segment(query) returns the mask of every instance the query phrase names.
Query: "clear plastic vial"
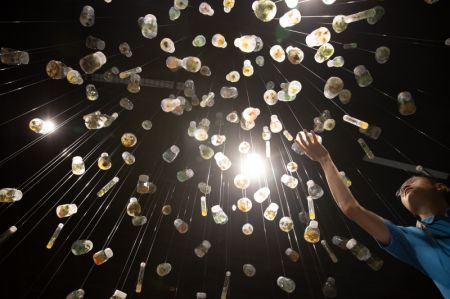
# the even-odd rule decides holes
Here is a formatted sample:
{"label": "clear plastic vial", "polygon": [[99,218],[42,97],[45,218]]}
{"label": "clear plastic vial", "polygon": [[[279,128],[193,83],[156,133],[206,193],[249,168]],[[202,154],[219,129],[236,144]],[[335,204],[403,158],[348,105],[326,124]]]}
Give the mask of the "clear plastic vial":
{"label": "clear plastic vial", "polygon": [[117,177],[115,177],[112,179],[104,186],[97,192],[97,196],[99,197],[103,197],[106,193],[116,185],[119,180],[119,178]]}
{"label": "clear plastic vial", "polygon": [[59,223],[57,227],[51,237],[46,247],[47,249],[51,249],[53,247],[54,243],[58,237],[60,233],[64,226],[64,224],[63,223]]}

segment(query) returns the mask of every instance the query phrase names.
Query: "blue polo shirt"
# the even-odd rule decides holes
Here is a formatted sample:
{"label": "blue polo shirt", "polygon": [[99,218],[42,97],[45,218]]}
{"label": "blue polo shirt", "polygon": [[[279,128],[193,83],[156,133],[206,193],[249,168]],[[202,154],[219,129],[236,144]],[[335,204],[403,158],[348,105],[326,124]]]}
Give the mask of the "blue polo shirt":
{"label": "blue polo shirt", "polygon": [[446,210],[447,217],[441,216],[433,216],[425,218],[420,221],[423,225],[424,229],[416,227],[405,227],[394,225],[391,221],[384,219],[385,224],[388,226],[390,233],[390,243],[385,246],[381,244],[379,245],[392,255],[402,261],[416,268],[432,279],[442,294],[446,299],[450,299],[450,209]]}

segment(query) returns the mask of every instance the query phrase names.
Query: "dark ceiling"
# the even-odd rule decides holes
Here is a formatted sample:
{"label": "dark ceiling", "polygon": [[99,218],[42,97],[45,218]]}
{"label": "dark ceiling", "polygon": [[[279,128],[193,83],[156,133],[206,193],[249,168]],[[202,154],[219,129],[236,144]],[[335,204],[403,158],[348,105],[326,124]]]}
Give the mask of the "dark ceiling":
{"label": "dark ceiling", "polygon": [[[314,50],[303,46],[305,35],[281,29],[276,20],[264,24],[253,15],[250,1],[238,1],[230,14],[223,13],[221,1],[209,1],[217,13],[212,17],[203,16],[197,10],[200,1],[192,1],[177,21],[171,22],[167,16],[172,1],[147,0],[121,1],[20,1],[3,2],[1,11],[1,46],[30,51],[30,64],[17,67],[2,65],[0,71],[0,98],[3,106],[0,130],[3,140],[1,152],[1,187],[24,187],[24,197],[20,202],[0,205],[0,232],[15,224],[20,229],[0,249],[1,298],[64,298],[70,292],[83,286],[87,298],[109,298],[116,288],[125,291],[129,298],[194,298],[196,292],[205,291],[210,299],[220,297],[225,271],[232,271],[229,298],[322,298],[321,286],[328,276],[336,277],[339,298],[439,298],[440,294],[428,278],[384,253],[369,236],[343,216],[326,190],[324,197],[316,202],[322,237],[330,242],[332,235],[353,236],[386,261],[384,267],[377,273],[346,252],[333,247],[340,261],[332,263],[321,246],[312,246],[303,240],[304,225],[296,217],[306,203],[305,180],[313,179],[324,187],[323,175],[316,164],[294,153],[283,137],[273,136],[271,164],[266,161],[267,173],[247,190],[249,198],[259,185],[268,184],[272,192],[271,200],[283,206],[275,222],[265,221],[261,213],[268,203],[256,204],[247,215],[230,209],[242,195],[232,183],[239,170],[238,143],[243,140],[252,141],[256,151],[263,154],[264,144],[260,137],[262,126],[268,124],[271,114],[277,114],[291,134],[312,126],[313,118],[327,108],[337,121],[335,131],[323,133],[324,142],[341,170],[345,171],[353,183],[351,190],[364,206],[401,225],[414,225],[415,221],[394,197],[395,190],[410,173],[362,161],[364,155],[356,140],[361,136],[357,129],[341,121],[343,111],[382,127],[382,137],[377,141],[365,138],[377,156],[448,172],[450,168],[447,116],[449,95],[448,50],[443,41],[448,37],[449,2],[444,0],[429,6],[421,0],[371,1],[338,1],[329,7],[318,0],[305,1],[298,6],[304,18],[293,30],[308,33],[323,25],[331,29],[329,16],[354,13],[380,4],[387,10],[384,18],[373,27],[364,22],[351,24],[345,33],[332,33],[332,41],[340,43],[357,42],[360,49],[346,50],[335,43],[336,55],[344,56],[349,70],[360,64],[366,65],[375,79],[371,88],[359,88],[352,74],[343,69],[330,68],[313,60]],[[193,78],[200,96],[214,90],[217,96],[216,105],[209,109],[196,107],[181,117],[161,112],[160,101],[176,90],[142,87],[140,94],[129,94],[124,85],[94,82],[100,93],[99,101],[87,102],[83,88],[47,78],[45,64],[55,58],[77,69],[79,59],[92,51],[84,47],[84,39],[90,34],[105,39],[108,62],[99,73],[115,65],[121,70],[143,65],[142,77],[180,82]],[[212,162],[200,160],[197,148],[200,143],[186,135],[190,120],[198,121],[204,117],[211,119],[210,136],[220,131],[227,136],[225,152],[233,160],[233,167],[224,173]],[[214,72],[209,78],[180,71],[173,73],[165,67],[166,54],[159,49],[159,42],[164,36],[177,41],[175,57],[198,56]],[[158,187],[157,194],[139,197],[149,221],[145,227],[133,227],[128,216],[121,216],[130,197],[136,195],[135,186],[139,174],[148,174]],[[260,54],[267,58],[264,68],[255,67],[255,74],[235,84],[241,94],[234,100],[219,99],[219,89],[226,84],[225,74],[232,70],[240,70],[244,59],[253,59]],[[302,81],[303,89],[294,102],[277,104],[269,109],[263,100],[264,82],[272,80],[278,85],[286,80]],[[216,125],[216,114],[245,109],[249,104],[262,110],[255,129],[248,133],[231,124]],[[207,205],[221,204],[231,220],[225,227],[215,224],[211,216],[201,217],[197,182],[208,180],[213,189]],[[324,80],[331,76],[340,76],[353,94],[351,104],[344,106],[326,99],[322,93]],[[275,63],[269,56],[269,47],[276,44],[298,46],[306,53],[303,66]],[[56,205],[71,202],[79,204],[79,212],[65,221],[65,226],[52,251],[44,247],[59,222],[54,212]],[[99,109],[106,113],[121,112],[111,127],[95,131],[86,131],[81,116]],[[140,140],[135,150],[136,165],[122,167],[120,136],[126,132],[134,132]],[[66,122],[64,126],[42,139],[26,127],[34,117],[53,117],[57,124]],[[266,44],[260,53],[245,54],[233,46],[234,37],[256,33]],[[298,193],[282,187],[279,180],[284,171],[284,164],[292,158],[300,165]],[[156,15],[160,26],[157,39],[143,39],[136,20],[149,13]],[[409,89],[417,103],[417,113],[407,117],[399,115],[395,99],[398,93]],[[71,157],[75,155],[87,156],[86,167],[93,166],[83,177],[69,177]],[[88,237],[94,244],[93,252],[77,258],[70,253],[71,242]],[[97,14],[95,27],[83,28],[78,20],[80,10],[85,4],[93,5]],[[113,249],[114,257],[103,266],[93,266],[91,254],[107,245]],[[377,64],[371,51],[380,46],[389,46],[392,52],[391,59],[385,66]],[[281,275],[292,278],[297,284],[296,291],[289,296],[276,286],[276,278]],[[96,160],[102,152],[112,153],[114,167],[106,172],[97,172]],[[149,256],[142,295],[134,292],[139,264]],[[117,173],[121,180],[108,196],[100,199],[94,193]],[[296,229],[288,235],[277,228],[280,214],[291,215]],[[161,154],[173,144],[181,148],[181,155],[171,165],[162,161]],[[213,244],[205,259],[196,258],[192,250],[205,238]],[[228,49],[213,48],[209,41],[214,33],[221,33],[228,39]],[[195,171],[195,178],[185,183],[176,183],[176,172],[187,167]],[[189,233],[177,234],[172,224],[177,215],[190,223]],[[291,241],[302,257],[298,263],[291,263],[283,253]],[[162,279],[155,274],[155,267],[166,260],[173,265],[172,273]],[[190,41],[198,34],[206,35],[209,43],[203,48],[193,48]],[[241,271],[244,263],[252,263],[258,271],[254,278],[246,278]],[[136,104],[133,111],[123,110],[117,103],[126,95]],[[125,41],[131,45],[133,57],[118,55],[118,45]],[[246,221],[254,224],[253,236],[243,236],[241,228]],[[163,203],[173,205],[173,215],[161,217]],[[153,129],[145,132],[140,126],[144,119],[152,119]],[[277,17],[287,9],[283,1],[279,1]],[[88,75],[84,84],[93,82]]]}

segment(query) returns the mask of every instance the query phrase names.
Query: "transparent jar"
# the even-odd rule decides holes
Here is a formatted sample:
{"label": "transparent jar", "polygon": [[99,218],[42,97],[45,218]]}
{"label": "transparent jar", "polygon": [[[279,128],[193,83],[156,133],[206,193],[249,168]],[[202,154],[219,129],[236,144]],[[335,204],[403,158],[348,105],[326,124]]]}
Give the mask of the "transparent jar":
{"label": "transparent jar", "polygon": [[245,174],[238,174],[234,179],[234,185],[239,189],[244,190],[248,188],[250,184],[250,180],[248,176]]}
{"label": "transparent jar", "polygon": [[189,228],[188,224],[181,219],[178,218],[174,220],[174,225],[177,230],[180,234],[186,234]]}
{"label": "transparent jar", "polygon": [[292,189],[296,188],[298,184],[298,179],[295,178],[295,177],[285,174],[281,176],[281,182],[288,187]]}
{"label": "transparent jar", "polygon": [[262,135],[262,139],[265,141],[269,141],[271,138],[271,131],[270,133],[269,128],[268,126],[264,126],[263,129]]}
{"label": "transparent jar", "polygon": [[94,101],[98,99],[99,95],[98,91],[95,86],[96,85],[90,84],[89,83],[86,87],[86,98],[91,101]]}
{"label": "transparent jar", "polygon": [[87,74],[91,74],[98,70],[99,69],[107,62],[107,58],[106,57],[102,52],[98,51],[94,53],[87,55],[80,59],[79,64],[82,70]]}
{"label": "transparent jar", "polygon": [[214,155],[214,150],[210,147],[207,146],[203,144],[202,143],[199,147],[200,155],[204,160],[208,160],[212,158]]}
{"label": "transparent jar", "polygon": [[232,164],[229,158],[225,156],[222,152],[217,152],[214,156],[215,159],[217,164],[222,171],[224,171],[228,170],[231,166]]}
{"label": "transparent jar", "polygon": [[81,156],[76,156],[72,158],[72,173],[75,175],[81,175],[85,173],[85,165]]}
{"label": "transparent jar", "polygon": [[335,279],[332,277],[328,277],[326,282],[323,284],[322,288],[322,292],[325,298],[335,298],[337,295],[337,291],[335,283]]}
{"label": "transparent jar", "polygon": [[284,291],[288,293],[290,293],[294,292],[296,286],[295,282],[291,279],[286,277],[280,276],[277,280],[277,285]]}
{"label": "transparent jar", "polygon": [[253,226],[249,223],[247,223],[242,226],[242,231],[244,235],[248,235],[247,236],[252,234],[253,232]]}
{"label": "transparent jar", "polygon": [[136,192],[140,194],[148,194],[150,190],[149,176],[147,175],[139,175],[138,181],[137,183]]}
{"label": "transparent jar", "polygon": [[227,223],[228,221],[228,217],[226,214],[219,205],[216,205],[211,208],[212,215],[215,222],[217,224],[223,225]]}
{"label": "transparent jar", "polygon": [[83,255],[91,251],[92,250],[94,245],[93,245],[92,241],[88,240],[76,240],[76,241],[72,243],[71,250],[72,253],[76,256]]}
{"label": "transparent jar", "polygon": [[59,205],[56,209],[56,213],[59,218],[64,218],[69,217],[74,214],[77,213],[77,205],[75,204],[62,204],[64,205]]}
{"label": "transparent jar", "polygon": [[106,248],[106,249],[96,252],[93,256],[94,263],[97,265],[100,265],[106,262],[113,256],[113,252],[110,248]]}
{"label": "transparent jar", "polygon": [[354,239],[352,238],[347,242],[346,246],[357,259],[361,261],[367,261],[371,256],[370,250],[364,245],[358,242]]}
{"label": "transparent jar", "polygon": [[264,212],[264,218],[270,221],[272,221],[276,218],[279,207],[278,204],[274,203],[270,203],[269,205]]}
{"label": "transparent jar", "polygon": [[132,225],[135,226],[141,226],[147,223],[147,218],[148,217],[144,216],[138,215],[140,216],[133,216],[132,219]]}
{"label": "transparent jar", "polygon": [[324,192],[321,186],[317,184],[312,180],[308,180],[310,181],[307,181],[308,194],[313,198],[311,199],[317,199],[321,198],[324,194]]}
{"label": "transparent jar", "polygon": [[125,164],[129,165],[133,165],[135,163],[135,159],[134,155],[133,155],[130,153],[126,151],[125,150],[122,154],[122,159],[123,159]]}
{"label": "transparent jar", "polygon": [[307,242],[312,243],[314,244],[319,242],[320,240],[320,231],[318,227],[318,222],[314,220],[312,220],[306,228],[304,234],[304,238]]}
{"label": "transparent jar", "polygon": [[137,141],[137,137],[132,133],[124,133],[121,138],[121,142],[124,147],[130,148],[136,145]]}
{"label": "transparent jar", "polygon": [[177,173],[177,178],[179,182],[184,182],[190,179],[194,176],[194,171],[191,169],[184,169],[186,170],[182,170],[178,172]]}
{"label": "transparent jar", "polygon": [[277,115],[271,115],[270,129],[272,133],[278,133],[282,131],[283,127],[281,121],[279,120]]}
{"label": "transparent jar", "polygon": [[163,277],[167,275],[171,272],[172,268],[171,264],[169,263],[162,263],[157,266],[156,271],[158,275],[158,276]]}
{"label": "transparent jar", "polygon": [[265,201],[269,197],[270,193],[270,189],[267,187],[263,187],[259,189],[254,193],[254,199],[257,203],[261,203]]}
{"label": "transparent jar", "polygon": [[171,205],[164,205],[162,208],[162,214],[166,216],[170,215],[172,211],[172,209]]}
{"label": "transparent jar", "polygon": [[300,256],[298,252],[291,248],[287,248],[285,251],[286,256],[293,262],[298,262],[298,261],[300,258]]}
{"label": "transparent jar", "polygon": [[282,217],[279,222],[279,226],[282,231],[287,233],[291,231],[293,228],[293,222],[291,218],[286,216],[284,217]]}
{"label": "transparent jar", "polygon": [[248,277],[252,277],[256,274],[256,270],[254,266],[251,264],[244,264],[243,266],[243,270],[244,274]]}
{"label": "transparent jar", "polygon": [[296,163],[292,161],[290,162],[286,165],[287,170],[292,173],[296,172],[298,170],[298,166],[297,163]]}
{"label": "transparent jar", "polygon": [[249,143],[245,141],[244,141],[240,143],[238,149],[240,153],[245,154],[249,153],[251,147]]}
{"label": "transparent jar", "polygon": [[179,147],[175,145],[172,145],[170,148],[165,151],[162,155],[163,160],[168,163],[172,163],[176,158],[178,155],[180,151]]}
{"label": "transparent jar", "polygon": [[414,100],[412,97],[411,93],[407,91],[405,91],[399,93],[397,98],[398,102],[398,106],[399,112],[401,115],[406,116],[414,114],[416,111],[416,105]]}
{"label": "transparent jar", "polygon": [[103,152],[98,160],[98,167],[102,170],[106,170],[110,169],[112,165],[110,156],[105,152],[104,154]]}
{"label": "transparent jar", "polygon": [[250,211],[252,208],[252,204],[251,200],[245,197],[241,198],[237,201],[237,206],[239,210],[245,213]]}
{"label": "transparent jar", "polygon": [[194,253],[195,253],[197,257],[201,258],[204,257],[211,247],[211,243],[209,241],[205,240],[194,249]]}
{"label": "transparent jar", "polygon": [[354,71],[355,78],[357,82],[360,87],[366,87],[372,84],[373,80],[373,79],[370,73],[364,65],[357,65],[359,66],[355,67],[353,73]]}
{"label": "transparent jar", "polygon": [[138,198],[132,197],[129,202],[127,206],[127,214],[130,216],[139,216],[141,213],[141,207],[137,199]]}

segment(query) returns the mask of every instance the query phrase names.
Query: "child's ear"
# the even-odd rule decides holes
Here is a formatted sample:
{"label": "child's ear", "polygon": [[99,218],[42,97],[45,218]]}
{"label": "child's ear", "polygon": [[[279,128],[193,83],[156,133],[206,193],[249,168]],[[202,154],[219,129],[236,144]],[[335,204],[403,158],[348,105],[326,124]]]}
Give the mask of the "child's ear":
{"label": "child's ear", "polygon": [[437,183],[435,184],[436,190],[440,191],[449,192],[450,192],[450,188],[446,185],[442,183]]}

